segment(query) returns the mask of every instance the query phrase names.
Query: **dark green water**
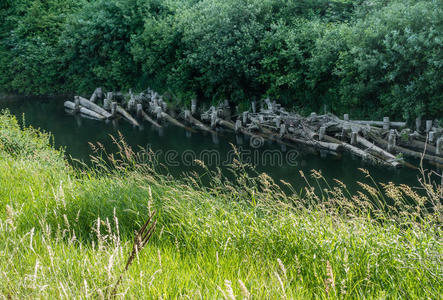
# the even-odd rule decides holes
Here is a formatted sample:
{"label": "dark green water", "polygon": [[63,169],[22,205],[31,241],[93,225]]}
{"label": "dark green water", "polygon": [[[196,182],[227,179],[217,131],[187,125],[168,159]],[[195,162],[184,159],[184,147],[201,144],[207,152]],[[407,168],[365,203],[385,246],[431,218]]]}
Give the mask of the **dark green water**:
{"label": "dark green water", "polygon": [[158,160],[165,165],[173,176],[180,177],[186,172],[203,170],[192,162],[196,159],[204,160],[210,168],[220,167],[227,174],[225,165],[232,160],[233,154],[230,143],[236,145],[242,154],[243,160],[254,164],[259,172],[267,172],[276,182],[283,180],[292,184],[297,190],[305,185],[299,173],[300,170],[309,175],[311,169],[319,170],[332,184],[332,179],[336,178],[343,182],[352,190],[357,188],[356,181],[368,182],[357,168],[364,168],[369,170],[373,178],[378,182],[389,182],[401,183],[418,186],[417,180],[418,172],[409,168],[391,169],[371,165],[349,155],[337,156],[325,153],[319,153],[310,149],[302,147],[295,148],[283,147],[280,144],[253,140],[254,147],[250,146],[251,142],[245,138],[237,137],[232,133],[222,133],[216,137],[198,132],[190,133],[183,129],[170,125],[159,131],[145,122],[142,129],[134,128],[123,120],[108,123],[71,116],[65,113],[63,106],[63,99],[32,99],[28,98],[11,101],[0,101],[0,108],[8,108],[20,121],[25,115],[25,124],[53,133],[57,147],[65,147],[67,153],[77,159],[88,161],[91,153],[89,142],[95,143],[100,142],[108,149],[115,149],[112,145],[110,135],[116,136],[119,131],[123,134],[128,144],[135,149],[139,147],[150,148],[157,153]]}

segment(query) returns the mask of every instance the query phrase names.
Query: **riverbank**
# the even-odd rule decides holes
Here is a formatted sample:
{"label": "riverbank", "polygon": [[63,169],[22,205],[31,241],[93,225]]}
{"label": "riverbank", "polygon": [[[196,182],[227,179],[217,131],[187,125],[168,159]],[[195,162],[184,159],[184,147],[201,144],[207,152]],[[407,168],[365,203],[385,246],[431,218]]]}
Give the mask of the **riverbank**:
{"label": "riverbank", "polygon": [[[155,209],[158,228],[146,247],[136,257],[117,288],[117,296],[165,298],[187,297],[220,298],[310,298],[314,297],[351,298],[361,297],[376,298],[390,297],[437,298],[442,295],[441,242],[441,215],[428,212],[430,203],[435,203],[434,209],[439,209],[441,201],[437,189],[430,189],[427,198],[419,197],[407,186],[382,185],[362,184],[362,192],[349,195],[340,182],[326,184],[318,173],[306,174],[307,187],[303,197],[285,194],[264,174],[252,178],[245,175],[245,166],[237,162],[232,166],[238,182],[229,182],[214,174],[211,188],[202,188],[198,177],[175,180],[157,173],[148,153],[135,153],[122,141],[118,142],[120,154],[107,159],[98,146],[94,165],[82,171],[76,170],[64,160],[63,153],[49,146],[49,136],[30,129],[21,130],[14,119],[7,115],[0,115],[0,226],[1,254],[0,293],[15,298],[58,296],[62,298],[85,297],[109,297],[128,260],[134,234]],[[314,196],[312,189],[323,190],[323,197]],[[209,172],[202,166],[202,173]]]}

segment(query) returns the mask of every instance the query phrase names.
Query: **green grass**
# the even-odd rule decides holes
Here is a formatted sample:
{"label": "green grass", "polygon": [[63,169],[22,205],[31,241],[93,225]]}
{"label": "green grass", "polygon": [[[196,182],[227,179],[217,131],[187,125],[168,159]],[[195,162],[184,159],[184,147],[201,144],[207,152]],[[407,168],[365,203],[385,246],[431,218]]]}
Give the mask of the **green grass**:
{"label": "green grass", "polygon": [[78,169],[71,166],[63,159],[63,152],[50,147],[50,136],[28,128],[21,129],[7,112],[0,116],[0,295],[4,298],[110,298],[115,284],[122,273],[131,250],[134,233],[146,221],[151,211],[156,210],[157,228],[146,248],[139,252],[117,289],[117,298],[245,298],[266,299],[289,298],[299,299],[314,298],[389,298],[440,299],[443,293],[441,209],[440,186],[423,183],[427,196],[420,196],[407,186],[361,184],[361,192],[350,196],[343,184],[337,181],[329,186],[317,171],[299,179],[308,181],[304,195],[286,194],[264,173],[254,177],[246,177],[245,166],[237,161],[232,167],[238,181],[232,183],[202,167],[202,174],[213,176],[211,188],[203,188],[197,175],[178,180],[157,174],[149,153],[135,153],[119,139],[120,153],[110,158],[98,144],[94,167]]}

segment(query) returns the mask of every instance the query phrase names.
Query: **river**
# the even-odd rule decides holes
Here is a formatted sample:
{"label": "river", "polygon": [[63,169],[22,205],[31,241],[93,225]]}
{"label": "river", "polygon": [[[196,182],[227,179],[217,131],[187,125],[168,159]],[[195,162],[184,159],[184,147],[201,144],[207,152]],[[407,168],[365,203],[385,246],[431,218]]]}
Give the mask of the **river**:
{"label": "river", "polygon": [[417,186],[418,171],[408,168],[391,169],[372,165],[348,154],[336,155],[328,153],[321,153],[302,147],[293,148],[273,142],[247,139],[228,132],[224,132],[217,136],[196,132],[190,132],[169,124],[160,131],[143,122],[143,129],[135,128],[123,120],[116,122],[101,122],[69,115],[65,113],[63,106],[64,99],[56,98],[28,98],[0,100],[0,109],[8,108],[17,118],[21,123],[24,117],[25,124],[53,133],[56,147],[64,147],[68,156],[87,162],[92,152],[89,143],[101,142],[109,151],[115,151],[110,135],[117,136],[119,130],[122,133],[127,143],[135,149],[140,147],[154,151],[159,162],[167,167],[167,172],[178,178],[191,171],[201,172],[201,167],[195,164],[194,159],[203,160],[212,170],[219,166],[224,174],[230,174],[226,166],[234,156],[231,144],[235,145],[241,154],[241,159],[254,165],[259,172],[264,172],[271,176],[276,182],[284,181],[290,183],[298,190],[306,185],[300,175],[300,170],[309,175],[312,169],[320,171],[331,184],[335,178],[346,184],[351,191],[358,189],[357,181],[369,182],[358,168],[364,168],[370,171],[373,178],[378,182],[393,182]]}

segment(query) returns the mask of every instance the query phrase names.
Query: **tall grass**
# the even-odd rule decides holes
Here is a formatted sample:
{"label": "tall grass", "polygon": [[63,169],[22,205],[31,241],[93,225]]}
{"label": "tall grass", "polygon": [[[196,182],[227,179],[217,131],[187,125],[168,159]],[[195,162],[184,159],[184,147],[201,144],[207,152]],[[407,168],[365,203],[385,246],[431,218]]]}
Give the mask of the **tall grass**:
{"label": "tall grass", "polygon": [[117,153],[107,154],[101,145],[96,145],[92,166],[79,169],[69,166],[63,158],[63,152],[51,148],[49,136],[28,128],[20,128],[14,118],[5,112],[0,117],[0,294],[5,298],[109,298],[125,267],[133,246],[132,240],[149,215],[156,211],[157,230],[143,252],[137,252],[116,290],[116,297],[147,298],[223,298],[231,299],[276,298],[423,298],[440,299],[443,293],[442,254],[442,216],[440,186],[425,179],[421,186],[424,193],[406,185],[376,184],[366,170],[362,170],[368,181],[360,183],[361,190],[351,194],[340,180],[328,183],[317,170],[299,176],[307,183],[303,193],[285,193],[268,175],[247,176],[250,166],[235,160],[231,167],[237,180],[229,182],[218,173],[210,172],[201,162],[202,174],[212,174],[211,187],[203,187],[199,174],[190,174],[179,180],[157,174],[152,153],[133,151],[120,137],[114,141],[119,147]]}

